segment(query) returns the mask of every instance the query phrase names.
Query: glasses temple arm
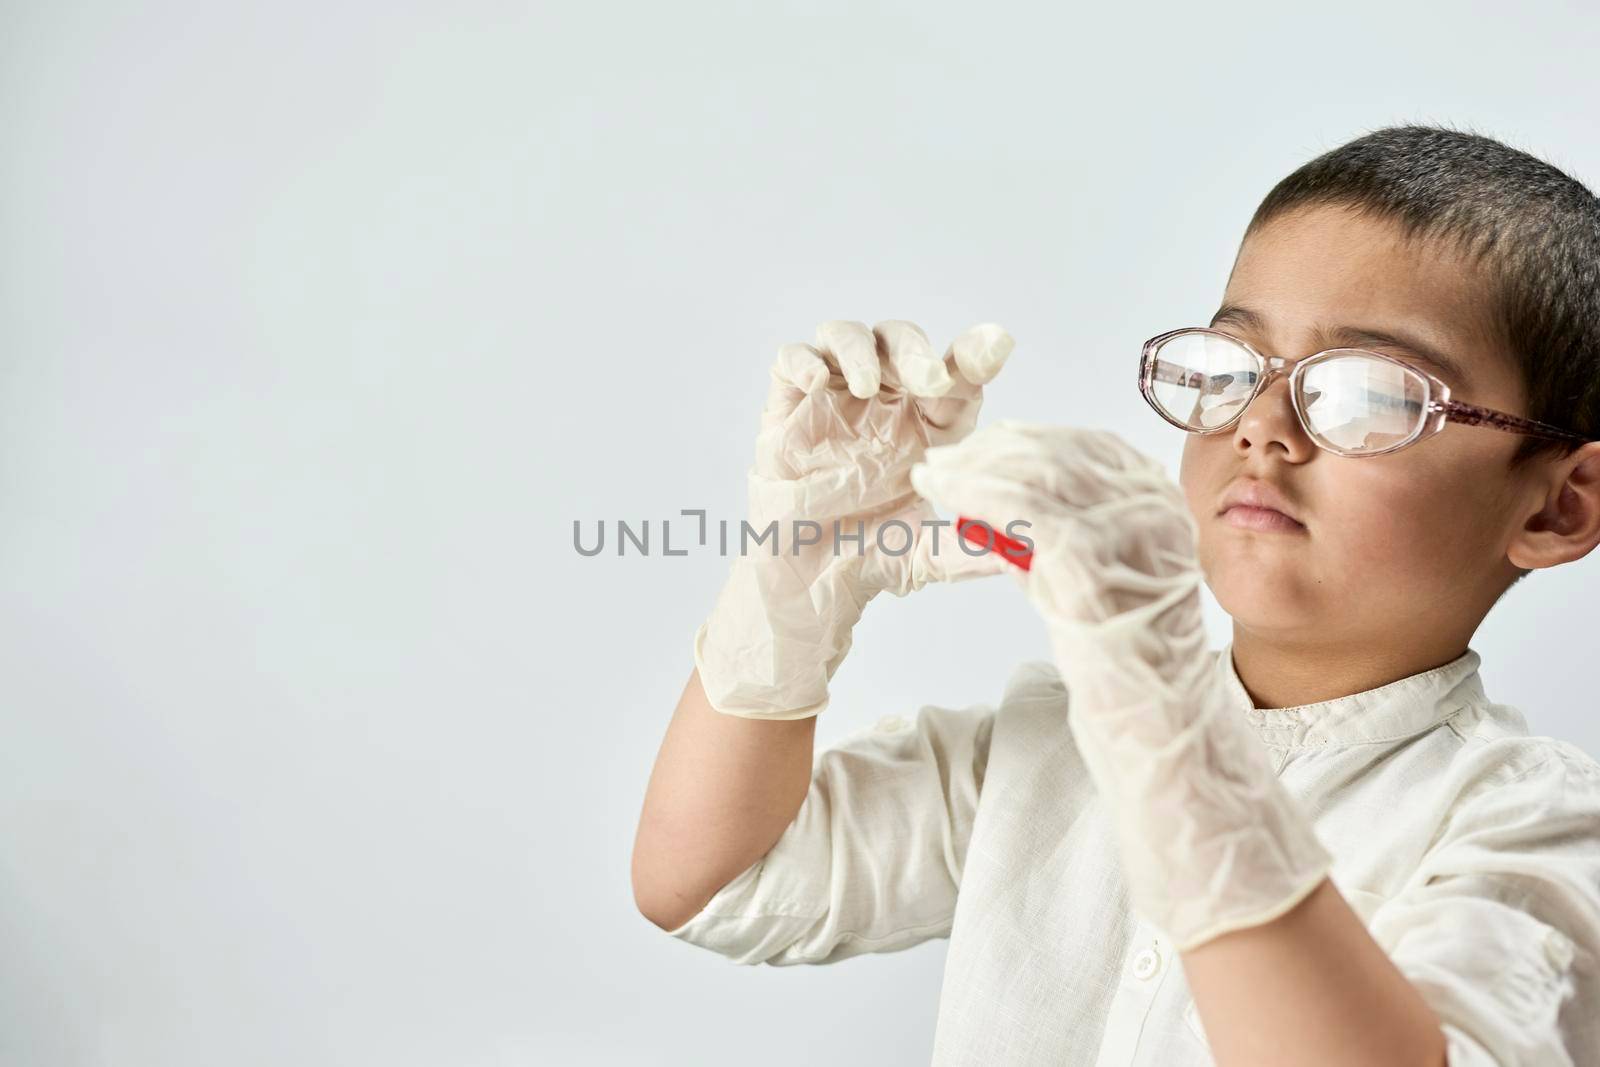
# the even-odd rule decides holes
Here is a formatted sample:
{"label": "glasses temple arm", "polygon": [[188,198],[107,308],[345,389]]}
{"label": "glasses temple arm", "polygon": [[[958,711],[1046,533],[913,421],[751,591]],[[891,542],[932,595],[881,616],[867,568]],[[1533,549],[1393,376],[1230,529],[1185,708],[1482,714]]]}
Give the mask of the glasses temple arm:
{"label": "glasses temple arm", "polygon": [[1455,400],[1435,401],[1431,404],[1433,410],[1443,412],[1447,420],[1467,425],[1480,425],[1511,432],[1548,439],[1569,441],[1581,444],[1588,443],[1588,439],[1546,423]]}

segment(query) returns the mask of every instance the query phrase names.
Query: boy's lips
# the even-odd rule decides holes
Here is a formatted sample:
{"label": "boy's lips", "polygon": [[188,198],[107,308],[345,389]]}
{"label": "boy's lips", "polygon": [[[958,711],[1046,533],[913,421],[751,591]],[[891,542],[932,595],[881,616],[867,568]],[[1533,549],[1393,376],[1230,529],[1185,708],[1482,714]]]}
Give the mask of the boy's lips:
{"label": "boy's lips", "polygon": [[1304,530],[1306,525],[1299,519],[1297,509],[1289,502],[1285,494],[1271,483],[1255,479],[1239,479],[1232,483],[1223,495],[1218,513],[1233,525],[1259,529]]}
{"label": "boy's lips", "polygon": [[1292,533],[1305,532],[1306,526],[1278,511],[1244,505],[1235,505],[1222,514],[1223,521],[1231,525],[1242,528],[1268,532],[1288,532]]}

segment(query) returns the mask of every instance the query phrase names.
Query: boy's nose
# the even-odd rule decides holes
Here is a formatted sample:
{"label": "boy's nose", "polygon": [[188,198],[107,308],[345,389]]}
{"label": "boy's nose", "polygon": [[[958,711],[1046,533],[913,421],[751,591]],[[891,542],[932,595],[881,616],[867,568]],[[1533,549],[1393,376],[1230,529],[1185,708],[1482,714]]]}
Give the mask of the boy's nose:
{"label": "boy's nose", "polygon": [[[1265,368],[1257,384],[1257,388],[1235,428],[1235,445],[1241,434],[1244,439],[1263,443],[1275,438],[1292,453],[1311,443],[1307,432],[1286,386],[1292,367],[1289,361],[1277,356],[1267,358]],[[1282,399],[1267,399],[1266,404],[1261,403],[1278,378],[1284,379],[1286,384],[1285,395]]]}

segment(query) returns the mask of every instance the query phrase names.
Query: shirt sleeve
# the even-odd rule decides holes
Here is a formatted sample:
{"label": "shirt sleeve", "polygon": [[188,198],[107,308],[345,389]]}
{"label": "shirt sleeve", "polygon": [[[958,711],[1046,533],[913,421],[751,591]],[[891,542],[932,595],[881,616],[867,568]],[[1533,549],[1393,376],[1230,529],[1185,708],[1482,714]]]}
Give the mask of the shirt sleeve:
{"label": "shirt sleeve", "polygon": [[695,915],[669,935],[720,954],[739,964],[828,964],[859,954],[897,951],[929,939],[948,936],[987,761],[995,711],[986,705],[955,709],[922,706],[912,724],[893,714],[816,754],[809,790],[791,824],[766,854],[726,884]]}
{"label": "shirt sleeve", "polygon": [[1566,1067],[1600,1063],[1600,861],[1600,766],[1576,747],[1542,738],[1536,749],[1524,738],[1514,741],[1510,759],[1493,743],[1470,758],[1458,798],[1406,890],[1379,906],[1368,923],[1371,933],[1439,1016],[1446,1037],[1448,1067]]}

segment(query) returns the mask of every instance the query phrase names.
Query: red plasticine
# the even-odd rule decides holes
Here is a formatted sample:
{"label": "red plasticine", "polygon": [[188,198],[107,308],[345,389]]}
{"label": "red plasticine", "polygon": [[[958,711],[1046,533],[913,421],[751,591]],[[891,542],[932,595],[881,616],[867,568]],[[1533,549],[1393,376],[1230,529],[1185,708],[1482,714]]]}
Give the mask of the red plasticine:
{"label": "red plasticine", "polygon": [[1001,554],[1006,559],[1024,570],[1030,570],[1032,553],[1022,542],[1009,537],[978,521],[964,516],[958,516],[956,523],[957,532],[968,540],[992,550],[997,548],[1004,549]]}

